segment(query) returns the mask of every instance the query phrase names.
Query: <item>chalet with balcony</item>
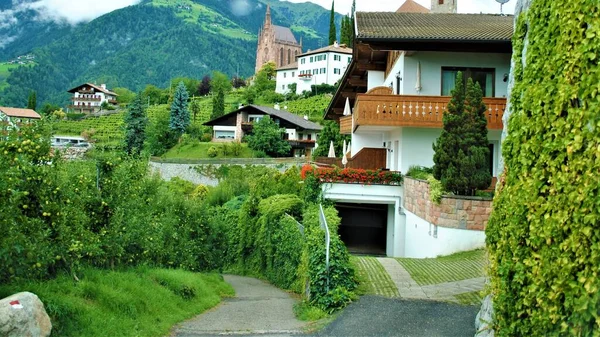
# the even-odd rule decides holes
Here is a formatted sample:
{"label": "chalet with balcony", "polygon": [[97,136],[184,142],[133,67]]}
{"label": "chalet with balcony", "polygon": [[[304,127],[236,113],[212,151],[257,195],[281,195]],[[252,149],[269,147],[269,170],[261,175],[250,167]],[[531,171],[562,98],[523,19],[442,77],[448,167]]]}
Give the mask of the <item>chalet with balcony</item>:
{"label": "chalet with balcony", "polygon": [[72,103],[68,107],[72,112],[87,113],[93,113],[101,110],[104,103],[114,106],[117,106],[117,94],[107,89],[106,85],[102,84],[99,86],[89,83],[85,83],[67,91],[73,95],[71,98]]}
{"label": "chalet with balcony", "polygon": [[314,149],[318,146],[317,141],[318,133],[322,130],[322,126],[316,123],[309,121],[307,117],[302,117],[287,111],[280,109],[278,105],[273,108],[255,105],[247,105],[225,115],[207,122],[204,125],[213,127],[213,141],[241,141],[245,135],[253,132],[253,123],[257,122],[265,116],[270,116],[273,121],[286,131],[282,136],[291,144],[291,151],[290,155],[296,157],[310,157]]}
{"label": "chalet with balcony", "polygon": [[[433,144],[441,134],[443,115],[447,108],[457,72],[461,72],[481,85],[487,110],[490,170],[493,177],[498,177],[501,146],[502,117],[505,110],[512,49],[513,17],[504,15],[458,14],[448,8],[436,13],[429,13],[408,0],[409,7],[417,10],[382,13],[356,13],[356,32],[352,60],[326,112],[325,118],[339,122],[341,134],[351,135],[351,146],[348,163],[361,163],[369,169],[382,169],[406,173],[411,166],[433,167]],[[325,197],[337,201],[342,219],[341,236],[366,252],[384,253],[388,256],[433,257],[484,246],[485,235],[483,230],[491,209],[491,200],[463,200],[443,198],[440,207],[428,201],[428,183],[406,178],[403,186],[361,186],[346,184],[333,184],[324,189]],[[436,7],[445,1],[435,0]],[[367,156],[372,159],[366,161],[360,159]]]}
{"label": "chalet with balcony", "polygon": [[31,109],[27,109],[6,107],[0,107],[0,130],[7,130],[18,129],[20,125],[25,124],[29,124],[41,119],[41,117],[38,113]]}

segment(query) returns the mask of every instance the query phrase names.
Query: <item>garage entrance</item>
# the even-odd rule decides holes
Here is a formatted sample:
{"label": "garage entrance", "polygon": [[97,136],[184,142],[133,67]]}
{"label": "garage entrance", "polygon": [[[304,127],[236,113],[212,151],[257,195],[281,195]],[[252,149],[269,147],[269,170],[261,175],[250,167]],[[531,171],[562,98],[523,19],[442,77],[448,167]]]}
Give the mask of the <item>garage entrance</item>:
{"label": "garage entrance", "polygon": [[344,242],[351,253],[375,255],[386,255],[386,242],[388,215],[388,205],[372,204],[346,203],[337,203],[336,207],[341,218],[341,223],[339,229],[339,233],[343,242]]}

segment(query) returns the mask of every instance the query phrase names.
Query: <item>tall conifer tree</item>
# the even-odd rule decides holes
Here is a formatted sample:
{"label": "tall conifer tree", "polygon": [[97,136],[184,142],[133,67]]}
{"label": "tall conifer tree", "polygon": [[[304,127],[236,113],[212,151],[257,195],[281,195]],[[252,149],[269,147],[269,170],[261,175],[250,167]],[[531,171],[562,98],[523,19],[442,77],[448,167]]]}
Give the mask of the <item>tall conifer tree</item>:
{"label": "tall conifer tree", "polygon": [[190,115],[188,109],[188,102],[189,96],[186,88],[183,82],[180,82],[176,89],[171,108],[169,126],[171,130],[177,131],[180,135],[183,134],[190,123]]}
{"label": "tall conifer tree", "polygon": [[335,23],[334,0],[333,2],[332,0],[332,4],[330,16],[330,21],[329,40],[329,45],[332,45],[337,40],[336,35],[336,31],[337,31]]}
{"label": "tall conifer tree", "polygon": [[220,87],[217,92],[214,96],[212,101],[213,105],[212,109],[211,120],[220,117],[224,115],[225,107],[224,90]]}
{"label": "tall conifer tree", "polygon": [[127,113],[125,116],[125,150],[129,155],[138,156],[143,148],[145,137],[145,133],[147,122],[146,112],[145,112],[141,97],[141,94],[137,94],[129,107]]}

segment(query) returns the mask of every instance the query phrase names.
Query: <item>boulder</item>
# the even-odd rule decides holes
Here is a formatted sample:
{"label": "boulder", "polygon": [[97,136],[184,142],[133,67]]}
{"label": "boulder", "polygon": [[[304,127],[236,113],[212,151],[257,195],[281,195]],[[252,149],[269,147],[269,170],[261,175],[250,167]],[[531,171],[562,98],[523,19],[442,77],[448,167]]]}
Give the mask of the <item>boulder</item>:
{"label": "boulder", "polygon": [[476,332],[475,337],[494,337],[495,333],[492,326],[493,320],[493,316],[494,312],[492,296],[489,295],[483,300],[481,308],[479,312],[476,317],[475,322]]}
{"label": "boulder", "polygon": [[35,294],[28,292],[21,292],[0,300],[0,336],[5,337],[45,337],[50,335],[52,329],[52,325],[41,301]]}

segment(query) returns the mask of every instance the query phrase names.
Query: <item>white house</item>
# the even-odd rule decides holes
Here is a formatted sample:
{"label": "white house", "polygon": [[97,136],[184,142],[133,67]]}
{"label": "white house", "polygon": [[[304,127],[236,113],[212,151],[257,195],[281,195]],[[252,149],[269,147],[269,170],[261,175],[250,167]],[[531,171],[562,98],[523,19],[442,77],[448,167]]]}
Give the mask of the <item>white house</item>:
{"label": "white house", "polygon": [[336,42],[335,44],[298,55],[296,63],[281,67],[277,69],[276,86],[276,92],[284,94],[290,91],[289,85],[295,83],[296,85],[296,93],[301,94],[302,92],[311,90],[311,85],[317,85],[324,84],[333,85],[337,83],[344,73],[352,58],[352,49],[344,45],[340,45]]}
{"label": "white house", "polygon": [[291,151],[290,156],[299,157],[310,157],[314,149],[318,146],[317,141],[318,133],[322,130],[322,126],[316,123],[309,121],[307,117],[302,117],[287,111],[283,110],[277,105],[273,108],[255,105],[243,106],[236,110],[207,122],[204,125],[213,127],[213,141],[241,141],[246,134],[253,132],[253,123],[257,122],[265,116],[269,116],[277,124],[286,130],[282,137],[289,142],[291,146]]}
{"label": "white house", "polygon": [[6,107],[0,107],[0,130],[7,130],[18,129],[19,125],[25,124],[29,124],[41,119],[41,117],[38,113],[31,109],[16,108]]}
{"label": "white house", "polygon": [[[413,165],[433,167],[433,153],[432,145],[441,134],[443,114],[450,99],[449,95],[454,85],[456,74],[459,70],[482,85],[487,109],[490,171],[495,178],[500,174],[498,167],[501,150],[500,135],[502,128],[502,116],[506,106],[507,82],[510,69],[513,16],[474,14],[454,14],[451,9],[444,8],[443,13],[404,12],[388,13],[356,13],[356,33],[353,58],[327,111],[326,118],[339,121],[341,133],[351,135],[350,160],[370,167],[405,172]],[[349,238],[368,238],[362,231],[378,233],[376,238],[368,242],[361,242],[362,247],[375,246],[380,253],[398,257],[432,257],[484,246],[485,236],[483,230],[491,209],[491,201],[476,199],[443,199],[441,207],[431,204],[423,196],[428,194],[427,183],[406,179],[403,186],[360,186],[336,183],[324,187],[325,197],[335,200],[342,216],[341,235],[346,231]],[[377,223],[368,220],[370,212],[372,219],[379,219]],[[360,208],[365,209],[365,215],[360,216]],[[381,160],[365,159],[366,155]],[[437,5],[444,1],[434,0]],[[366,221],[356,223],[359,218]]]}
{"label": "white house", "polygon": [[72,99],[71,97],[72,103],[67,108],[84,113],[91,113],[100,110],[103,103],[111,104],[112,106],[117,105],[117,94],[107,89],[106,85],[102,84],[99,86],[89,83],[85,83],[67,91],[73,94]]}

